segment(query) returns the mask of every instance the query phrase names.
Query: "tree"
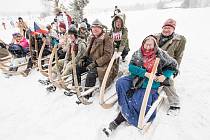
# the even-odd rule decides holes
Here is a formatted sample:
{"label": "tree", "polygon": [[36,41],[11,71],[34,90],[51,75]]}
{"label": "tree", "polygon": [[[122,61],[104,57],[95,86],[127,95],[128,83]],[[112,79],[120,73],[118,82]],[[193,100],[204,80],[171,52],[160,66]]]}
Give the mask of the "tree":
{"label": "tree", "polygon": [[71,15],[72,15],[74,21],[76,21],[78,23],[82,21],[84,13],[83,12],[85,5],[86,7],[89,2],[88,0],[75,0],[71,3],[70,3],[69,7]]}

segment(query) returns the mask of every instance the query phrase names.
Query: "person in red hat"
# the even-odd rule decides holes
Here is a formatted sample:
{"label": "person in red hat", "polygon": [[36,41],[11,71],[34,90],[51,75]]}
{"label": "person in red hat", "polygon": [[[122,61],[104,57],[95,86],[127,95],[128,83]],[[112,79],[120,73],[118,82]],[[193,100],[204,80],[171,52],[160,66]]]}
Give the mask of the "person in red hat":
{"label": "person in red hat", "polygon": [[[174,19],[170,18],[164,22],[164,23],[162,27],[162,32],[155,35],[157,39],[158,46],[162,49],[166,51],[167,51],[167,53],[177,61],[179,66],[180,66],[182,58],[184,53],[186,41],[186,38],[182,35],[175,33],[176,26],[176,22]],[[180,109],[180,102],[179,97],[175,89],[173,79],[169,79],[170,86],[164,86],[163,90],[165,91],[167,96],[168,96],[169,106],[168,114],[172,114],[177,115]],[[176,77],[177,73],[173,76]]]}
{"label": "person in red hat", "polygon": [[64,34],[63,35],[66,33],[66,27],[65,23],[61,22],[59,24],[59,28],[60,34]]}

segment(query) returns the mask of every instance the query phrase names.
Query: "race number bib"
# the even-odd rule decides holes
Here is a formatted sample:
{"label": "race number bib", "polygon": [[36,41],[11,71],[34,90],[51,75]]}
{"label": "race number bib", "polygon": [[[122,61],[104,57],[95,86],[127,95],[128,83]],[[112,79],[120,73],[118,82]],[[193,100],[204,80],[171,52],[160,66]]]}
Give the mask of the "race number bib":
{"label": "race number bib", "polygon": [[120,41],[122,37],[122,31],[118,32],[113,33],[115,32],[113,32],[112,37],[113,35],[113,40],[116,41]]}

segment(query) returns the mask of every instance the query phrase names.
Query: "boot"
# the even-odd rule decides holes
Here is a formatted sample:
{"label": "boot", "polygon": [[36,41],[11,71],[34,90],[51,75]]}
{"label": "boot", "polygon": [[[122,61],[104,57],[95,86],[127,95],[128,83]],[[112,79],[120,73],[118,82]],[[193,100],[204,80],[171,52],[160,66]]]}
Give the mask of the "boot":
{"label": "boot", "polygon": [[49,85],[51,83],[50,80],[42,80],[40,79],[37,81],[43,85]]}
{"label": "boot", "polygon": [[27,77],[25,76],[28,76],[31,70],[29,67],[28,69],[24,70],[23,75],[23,76]]}
{"label": "boot", "polygon": [[56,91],[56,87],[53,85],[48,87],[45,89],[49,92],[55,92]]}
{"label": "boot", "polygon": [[76,94],[76,92],[72,90],[68,91],[64,91],[64,95],[69,96],[74,96],[72,95]]}
{"label": "boot", "polygon": [[102,130],[106,135],[108,137],[111,135],[114,130],[116,130],[116,129],[119,125],[114,121],[113,121],[109,124],[108,128],[105,128]]}
{"label": "boot", "polygon": [[180,111],[180,107],[178,106],[170,106],[167,112],[167,115],[177,116],[178,115]]}
{"label": "boot", "polygon": [[11,67],[10,66],[9,71],[17,71],[18,69],[18,67]]}

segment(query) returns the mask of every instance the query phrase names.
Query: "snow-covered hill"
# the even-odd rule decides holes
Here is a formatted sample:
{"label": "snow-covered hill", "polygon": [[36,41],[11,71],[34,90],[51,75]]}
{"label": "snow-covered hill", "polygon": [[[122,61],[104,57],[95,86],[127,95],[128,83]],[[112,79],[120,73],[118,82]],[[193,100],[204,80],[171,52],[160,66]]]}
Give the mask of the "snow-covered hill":
{"label": "snow-covered hill", "polygon": [[[209,100],[210,96],[209,92],[210,88],[209,84],[210,78],[209,70],[210,50],[209,44],[210,28],[210,21],[208,15],[210,8],[202,9],[176,9],[158,10],[154,9],[150,10],[131,12],[125,12],[127,18],[126,22],[129,32],[129,37],[131,50],[131,54],[139,47],[142,41],[147,35],[156,33],[161,31],[162,23],[168,18],[173,18],[177,20],[177,25],[176,32],[184,35],[187,39],[186,48],[180,70],[181,72],[176,81],[176,85],[177,91],[181,98],[182,104],[180,115],[176,117],[171,117],[166,115],[166,106],[162,108],[158,114],[153,126],[146,135],[141,135],[139,131],[134,127],[123,124],[119,128],[110,139],[115,140],[155,140],[159,139],[164,140],[184,140],[188,139],[193,140],[208,140],[210,136],[210,111],[208,108],[210,104]],[[24,140],[100,140],[104,138],[99,133],[102,127],[109,123],[117,114],[117,104],[112,109],[104,110],[99,106],[97,97],[95,97],[94,103],[88,106],[80,105],[75,104],[76,97],[67,97],[59,90],[55,93],[47,94],[44,87],[38,83],[38,79],[45,78],[35,70],[26,78],[19,76],[6,78],[0,73],[0,140],[15,140],[19,139]],[[91,23],[95,18],[99,18],[105,25],[110,26],[112,13],[109,12],[92,15],[85,14]],[[5,35],[9,41],[11,35],[6,32],[1,31],[0,36]]]}

